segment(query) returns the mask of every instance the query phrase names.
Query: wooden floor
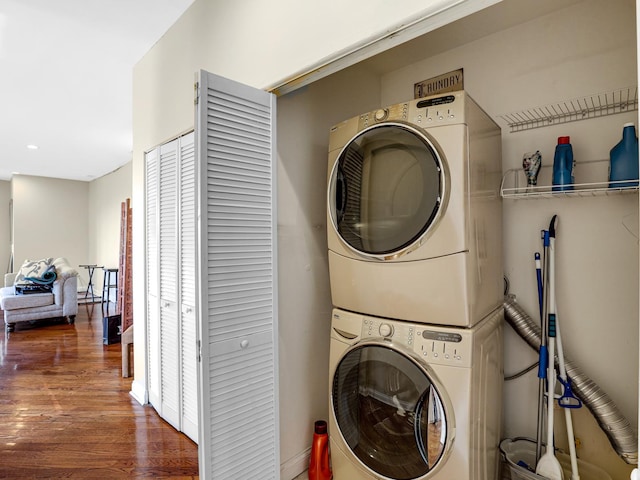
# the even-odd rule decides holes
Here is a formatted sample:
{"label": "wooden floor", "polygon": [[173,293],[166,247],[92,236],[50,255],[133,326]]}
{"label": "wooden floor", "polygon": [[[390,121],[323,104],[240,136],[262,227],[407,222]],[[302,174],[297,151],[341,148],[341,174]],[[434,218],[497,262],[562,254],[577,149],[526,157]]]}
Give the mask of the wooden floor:
{"label": "wooden floor", "polygon": [[18,324],[14,332],[6,333],[0,311],[0,448],[0,479],[55,479],[59,478],[100,479],[148,478],[161,479],[198,479],[197,446],[189,438],[175,430],[160,418],[152,407],[139,405],[129,394],[132,378],[122,378],[120,344],[104,346],[102,340],[102,315],[100,305],[81,305],[74,326],[60,320]]}

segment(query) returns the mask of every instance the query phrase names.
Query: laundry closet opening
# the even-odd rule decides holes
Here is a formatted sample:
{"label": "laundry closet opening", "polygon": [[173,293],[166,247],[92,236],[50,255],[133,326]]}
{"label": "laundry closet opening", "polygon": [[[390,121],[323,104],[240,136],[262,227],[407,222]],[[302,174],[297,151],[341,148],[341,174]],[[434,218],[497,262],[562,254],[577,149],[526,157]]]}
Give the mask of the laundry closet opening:
{"label": "laundry closet opening", "polygon": [[[541,150],[544,168],[550,168],[557,137],[570,134],[577,159],[577,168],[607,159],[609,150],[619,139],[624,122],[638,122],[636,111],[511,134],[502,114],[637,84],[635,6],[631,0],[617,0],[608,8],[595,1],[531,2],[507,0],[278,97],[277,104],[278,158],[278,197],[280,377],[292,380],[280,384],[280,410],[297,414],[281,416],[281,456],[283,464],[305,464],[300,449],[310,441],[310,419],[327,417],[329,410],[329,344],[332,301],[329,284],[327,230],[331,218],[327,215],[329,128],[348,118],[413,99],[415,83],[457,69],[464,69],[464,89],[502,129],[502,172],[521,167],[524,152]],[[633,194],[615,197],[569,198],[540,201],[503,200],[503,270],[520,304],[533,316],[538,311],[532,252],[540,248],[539,235],[553,213],[559,215],[559,308],[563,312],[566,352],[610,396],[633,425],[637,425],[638,332],[638,196]],[[502,437],[535,436],[537,385],[534,372],[504,386]],[[628,477],[629,467],[615,453],[589,414],[583,408],[576,421],[581,434],[598,446],[583,445],[581,455],[612,473]],[[509,326],[505,325],[504,358],[507,375],[536,362],[536,355]],[[604,39],[594,31],[616,32]]]}

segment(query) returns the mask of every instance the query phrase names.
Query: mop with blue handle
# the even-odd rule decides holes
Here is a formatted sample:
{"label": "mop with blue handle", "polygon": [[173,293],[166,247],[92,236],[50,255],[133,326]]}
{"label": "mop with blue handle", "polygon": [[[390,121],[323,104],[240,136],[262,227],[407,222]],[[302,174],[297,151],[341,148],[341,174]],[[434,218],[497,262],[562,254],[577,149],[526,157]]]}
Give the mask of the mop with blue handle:
{"label": "mop with blue handle", "polygon": [[548,356],[546,341],[547,336],[546,323],[546,290],[543,286],[547,283],[542,279],[548,270],[546,263],[548,261],[549,231],[542,230],[541,237],[543,242],[544,266],[544,270],[542,267],[539,253],[535,252],[536,275],[537,279],[541,329],[538,372],[539,383],[538,400],[537,424],[536,445],[536,465],[542,454],[542,441],[544,421],[544,410],[545,382],[547,376]]}

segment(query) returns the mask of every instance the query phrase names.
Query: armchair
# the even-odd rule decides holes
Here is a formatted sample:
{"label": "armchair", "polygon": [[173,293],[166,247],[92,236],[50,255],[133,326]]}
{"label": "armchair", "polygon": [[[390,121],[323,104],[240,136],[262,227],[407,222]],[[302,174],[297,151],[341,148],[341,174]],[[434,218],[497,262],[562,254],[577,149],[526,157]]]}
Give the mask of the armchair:
{"label": "armchair", "polygon": [[74,323],[78,308],[77,297],[77,271],[71,267],[66,259],[61,257],[53,260],[57,276],[50,293],[36,293],[17,295],[15,289],[14,282],[18,273],[9,273],[5,275],[5,287],[0,289],[0,307],[4,313],[4,320],[7,331],[13,331],[17,322],[60,317],[66,317],[70,324]]}

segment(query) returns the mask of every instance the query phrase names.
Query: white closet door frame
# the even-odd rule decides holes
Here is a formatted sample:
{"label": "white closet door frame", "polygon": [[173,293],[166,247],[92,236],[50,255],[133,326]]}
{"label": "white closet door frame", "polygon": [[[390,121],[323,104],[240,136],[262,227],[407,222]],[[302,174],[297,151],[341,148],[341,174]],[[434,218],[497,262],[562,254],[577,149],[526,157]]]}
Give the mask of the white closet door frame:
{"label": "white closet door frame", "polygon": [[277,261],[275,110],[276,100],[274,95],[201,71],[196,102],[196,154],[199,184],[199,251],[201,360],[199,373],[200,399],[200,431],[199,454],[200,477],[212,480],[278,480],[280,475],[278,394]]}

